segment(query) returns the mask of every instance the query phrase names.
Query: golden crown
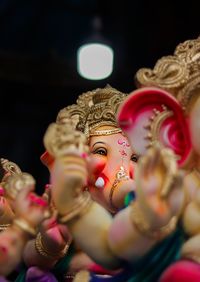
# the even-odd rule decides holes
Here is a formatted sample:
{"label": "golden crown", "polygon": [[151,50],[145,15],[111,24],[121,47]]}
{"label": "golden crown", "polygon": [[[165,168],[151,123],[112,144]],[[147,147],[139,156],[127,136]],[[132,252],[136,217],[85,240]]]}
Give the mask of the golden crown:
{"label": "golden crown", "polygon": [[181,104],[184,110],[186,109],[192,97],[197,94],[200,87],[200,37],[196,38],[198,39],[188,40],[179,44],[175,49],[173,56],[165,56],[158,60],[153,69],[145,68],[140,69],[136,74],[136,83],[139,87],[144,86],[155,86],[169,91],[172,95],[176,97]]}
{"label": "golden crown", "polygon": [[[61,110],[58,114],[56,122],[59,124],[63,124],[67,123],[69,119],[72,121],[74,128],[86,134],[86,136],[99,135],[100,131],[94,130],[101,126],[111,126],[116,128],[113,132],[110,130],[104,130],[105,135],[121,132],[121,130],[117,128],[116,115],[119,106],[126,96],[127,95],[123,93],[114,88],[109,85],[103,88],[98,88],[94,90],[86,92],[79,96],[76,103]],[[103,131],[100,132],[103,136]]]}
{"label": "golden crown", "polygon": [[8,176],[4,184],[2,185],[6,192],[6,195],[12,199],[14,200],[17,196],[20,191],[24,189],[26,189],[27,186],[34,186],[35,184],[35,180],[32,175],[28,174],[30,173],[23,172],[19,174],[12,174]]}

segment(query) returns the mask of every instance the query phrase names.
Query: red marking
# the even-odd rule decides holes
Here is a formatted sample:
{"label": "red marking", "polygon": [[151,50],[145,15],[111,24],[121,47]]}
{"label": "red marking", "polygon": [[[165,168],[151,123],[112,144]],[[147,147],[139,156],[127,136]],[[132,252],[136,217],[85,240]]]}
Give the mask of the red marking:
{"label": "red marking", "polygon": [[9,253],[8,252],[8,249],[4,246],[0,246],[0,251],[5,254]]}
{"label": "red marking", "polygon": [[130,178],[133,179],[134,179],[134,170],[131,170],[129,174]]}
{"label": "red marking", "polygon": [[118,152],[120,152],[122,156],[127,156],[127,152],[126,154],[125,150],[121,150]]}
{"label": "red marking", "polygon": [[34,195],[36,194],[30,193],[28,197],[31,202],[32,203],[36,204],[40,206],[44,206],[44,207],[48,205],[46,201],[38,196]]}
{"label": "red marking", "polygon": [[99,176],[99,175],[102,171],[104,168],[106,164],[105,161],[103,162],[97,162],[99,163],[95,165],[97,166],[95,166],[93,172],[95,176]]}
{"label": "red marking", "polygon": [[49,168],[53,163],[54,161],[54,157],[49,154],[48,151],[46,151],[41,155],[40,159],[44,165],[45,165]]}
{"label": "red marking", "polygon": [[45,186],[45,190],[52,188],[51,187],[51,185],[50,184],[46,184]]}
{"label": "red marking", "polygon": [[125,143],[126,142],[120,139],[118,141],[119,146],[120,145],[121,145]]}
{"label": "red marking", "polygon": [[0,196],[3,196],[4,195],[4,191],[3,187],[0,186]]}
{"label": "red marking", "polygon": [[48,228],[52,228],[58,225],[56,220],[54,219],[55,220],[51,220],[53,221],[49,223]]}
{"label": "red marking", "polygon": [[86,153],[82,153],[81,156],[82,158],[86,159],[88,155]]}

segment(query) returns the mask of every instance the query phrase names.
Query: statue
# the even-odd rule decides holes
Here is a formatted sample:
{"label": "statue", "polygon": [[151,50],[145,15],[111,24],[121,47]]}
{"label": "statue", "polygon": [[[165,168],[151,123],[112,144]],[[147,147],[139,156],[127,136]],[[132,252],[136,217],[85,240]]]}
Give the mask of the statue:
{"label": "statue", "polygon": [[[47,131],[44,139],[47,150],[55,159],[51,169],[52,197],[58,213],[58,221],[68,227],[73,238],[81,248],[85,252],[97,263],[108,269],[127,269],[115,275],[127,282],[129,276],[136,276],[141,280],[145,275],[155,279],[166,266],[169,259],[161,266],[158,273],[154,272],[150,274],[148,269],[153,266],[154,256],[158,249],[162,249],[159,255],[163,254],[177,235],[175,231],[176,224],[184,203],[184,193],[182,189],[182,177],[177,168],[176,159],[172,152],[166,149],[161,151],[158,147],[149,150],[146,155],[139,160],[139,167],[136,171],[136,186],[133,180],[129,179],[131,174],[128,175],[123,156],[128,153],[120,147],[117,151],[122,152],[120,162],[113,164],[112,170],[118,164],[119,170],[109,175],[113,178],[107,179],[102,172],[95,176],[94,164],[90,161],[93,157],[90,150],[84,149],[86,144],[83,137],[90,137],[88,146],[100,145],[99,155],[105,155],[104,145],[107,139],[112,136],[112,144],[124,145],[129,144],[115,123],[109,123],[113,116],[109,113],[107,125],[100,121],[94,125],[95,118],[106,117],[103,113],[108,105],[104,104],[104,108],[96,106],[87,117],[88,123],[83,120],[79,123],[76,118],[83,114],[83,110],[75,105],[60,113],[56,124],[51,125]],[[117,201],[113,201],[113,191],[118,195],[123,195],[123,201],[128,192],[136,188],[132,203],[124,209],[121,203],[119,207]],[[103,201],[92,193],[100,184],[108,190],[97,192],[104,195]],[[92,101],[100,101],[105,99],[101,91],[96,91]],[[144,260],[152,256],[147,265],[146,273],[144,275]],[[115,105],[116,94],[108,102],[109,106]],[[81,129],[84,134],[76,144],[77,137],[80,133]],[[67,135],[63,134],[66,123],[69,131]],[[80,106],[85,104],[87,95],[80,102]],[[157,182],[152,182],[153,176],[159,176]],[[174,195],[179,198],[177,202],[173,201]],[[76,130],[74,130],[73,122],[77,123]],[[162,187],[164,182],[168,183],[163,190]],[[170,254],[170,258],[175,256],[175,252]],[[133,273],[134,262],[137,267]],[[127,183],[131,184],[128,190]],[[177,244],[181,243],[179,239]]]}
{"label": "statue", "polygon": [[137,85],[142,88],[133,92],[122,107],[119,113],[119,124],[128,136],[133,149],[141,154],[145,154],[147,148],[158,142],[164,147],[170,148],[175,152],[178,164],[184,171],[184,188],[186,196],[185,206],[182,212],[181,218],[181,222],[188,239],[185,242],[181,247],[180,254],[176,257],[180,260],[173,264],[165,271],[160,279],[161,282],[172,281],[200,281],[199,252],[199,205],[199,185],[200,181],[199,166],[200,149],[199,144],[199,111],[200,107],[199,100],[199,87],[200,83],[199,72],[200,67],[199,56],[200,38],[192,40],[188,40],[178,45],[175,50],[174,55],[161,58],[156,64],[153,70],[149,69],[140,69],[136,74]]}
{"label": "statue", "polygon": [[[2,201],[4,205],[1,211],[6,213],[5,217],[8,221],[3,225],[5,229],[1,229],[0,238],[0,275],[7,276],[22,262],[22,256],[25,245],[29,239],[35,236],[37,232],[37,228],[46,215],[48,217],[47,208],[47,203],[40,197],[33,193],[35,182],[34,178],[30,174],[19,171],[17,173],[7,170],[3,178],[1,184],[5,192],[5,197]],[[4,166],[6,164],[15,168],[15,164],[6,160],[1,160]],[[12,209],[13,216],[12,221],[8,214],[8,206],[11,211]],[[2,218],[5,213],[0,217]]]}
{"label": "statue", "polygon": [[[41,157],[42,161],[49,168],[50,174],[54,164],[54,160],[64,154],[66,149],[68,150],[68,145],[73,143],[72,150],[72,154],[68,160],[69,162],[78,161],[80,154],[84,165],[87,158],[91,173],[84,185],[83,190],[89,191],[93,199],[98,202],[107,209],[109,213],[114,214],[124,206],[124,199],[127,193],[134,189],[134,183],[133,179],[134,173],[134,168],[137,161],[137,157],[132,151],[126,138],[122,133],[121,129],[117,128],[116,119],[116,113],[119,105],[127,95],[109,86],[102,89],[96,89],[80,95],[76,104],[66,107],[59,112],[57,119],[57,124],[51,125],[48,131],[44,138],[44,143],[47,150]],[[48,259],[34,251],[35,247],[34,240],[27,244],[24,257],[26,263],[29,267],[35,265],[46,270],[50,270],[55,264],[59,262],[59,258],[54,257],[54,260],[50,254]],[[68,268],[68,276],[81,269],[89,269],[99,273],[110,273],[112,272],[94,263],[87,255],[80,251],[77,252],[73,256]],[[47,232],[42,231],[42,242],[45,242],[46,249],[52,254],[55,252],[55,248],[59,240],[49,245],[49,237]],[[54,197],[54,193],[59,193],[59,190],[52,185],[46,194],[50,194],[50,198]],[[68,184],[74,186],[82,184],[81,176],[77,174],[77,184],[69,179]],[[64,210],[68,200],[68,196],[60,193]],[[50,205],[55,211],[56,201],[50,201]],[[103,125],[103,130],[99,131],[94,129],[99,125]],[[85,168],[83,178],[88,174],[88,169]],[[65,247],[60,241],[60,251]],[[105,143],[97,143],[102,138]],[[79,148],[78,143],[85,144]],[[74,137],[75,128],[78,128]],[[77,154],[77,158],[72,155]],[[123,189],[120,188],[123,183]],[[54,232],[56,227],[54,223]],[[63,225],[59,225],[63,229]],[[58,139],[62,136],[61,140]]]}

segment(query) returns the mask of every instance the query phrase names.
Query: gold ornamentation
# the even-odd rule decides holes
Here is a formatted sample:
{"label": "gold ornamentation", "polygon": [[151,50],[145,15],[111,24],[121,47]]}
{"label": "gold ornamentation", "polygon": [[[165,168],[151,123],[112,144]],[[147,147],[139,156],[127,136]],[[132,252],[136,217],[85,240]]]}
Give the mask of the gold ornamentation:
{"label": "gold ornamentation", "polygon": [[112,208],[111,213],[115,213],[119,210],[118,209],[113,203],[113,196],[116,189],[116,188],[121,181],[128,180],[131,178],[127,175],[123,166],[121,166],[119,171],[116,173],[116,177],[110,191],[109,196],[109,201],[110,205]]}
{"label": "gold ornamentation", "polygon": [[45,247],[45,245],[42,239],[42,236],[40,232],[39,232],[36,237],[35,242],[35,248],[38,253],[44,257],[48,258],[49,259],[59,259],[63,257],[67,254],[69,247],[72,241],[71,239],[69,240],[63,249],[58,252],[55,252],[49,251],[47,247]]}
{"label": "gold ornamentation", "polygon": [[24,173],[18,174],[9,175],[6,180],[2,185],[6,192],[6,195],[12,199],[15,199],[18,194],[21,190],[26,188],[28,186],[34,186],[35,184],[35,180],[30,174],[26,173],[22,172]]}
{"label": "gold ornamentation", "polygon": [[13,225],[16,226],[27,233],[28,234],[33,237],[35,237],[35,236],[37,232],[35,228],[30,225],[30,223],[28,223],[25,219],[21,218],[16,218],[15,220],[14,218]]}
{"label": "gold ornamentation", "polygon": [[1,168],[3,171],[3,175],[2,182],[4,182],[6,177],[10,175],[17,174],[21,174],[22,172],[18,165],[15,163],[3,158],[1,158],[0,161]]}
{"label": "gold ornamentation", "polygon": [[196,94],[200,87],[200,37],[196,38],[198,39],[188,40],[179,44],[176,48],[172,56],[165,56],[158,60],[153,69],[148,69],[144,68],[139,70],[136,74],[136,83],[140,86],[155,86],[169,91],[172,95],[176,97],[181,104],[184,110],[186,109],[189,103],[191,98]]}
{"label": "gold ornamentation", "polygon": [[131,212],[130,217],[131,215],[131,220],[138,231],[145,236],[155,240],[158,241],[162,240],[163,239],[174,231],[177,223],[177,217],[172,217],[168,224],[158,229],[154,230],[153,231],[149,222],[148,222],[139,206],[137,202],[132,202],[131,205]]}
{"label": "gold ornamentation", "polygon": [[0,232],[5,231],[7,228],[11,226],[11,224],[0,224]]}
{"label": "gold ornamentation", "polygon": [[173,115],[173,112],[168,110],[166,106],[164,105],[162,105],[163,112],[156,109],[153,110],[153,114],[149,119],[149,123],[143,127],[148,131],[148,132],[145,138],[149,140],[149,142],[146,147],[147,148],[151,147],[152,146],[156,143],[159,142],[159,135],[160,129],[164,121],[169,117]]}
{"label": "gold ornamentation", "polygon": [[71,280],[74,281],[73,279],[75,278],[76,273],[66,273],[64,276],[64,280],[65,278],[67,282],[69,278],[71,282]]}
{"label": "gold ornamentation", "polygon": [[85,191],[79,195],[74,201],[73,205],[70,207],[69,211],[64,214],[66,215],[58,215],[58,219],[60,223],[66,223],[72,220],[77,217],[82,217],[89,209],[92,205],[93,202],[92,201],[89,192]]}
{"label": "gold ornamentation", "polygon": [[72,105],[67,107],[63,109],[58,113],[57,120],[57,124],[65,124],[68,119],[73,120],[73,126],[78,130],[84,133],[88,137],[90,136],[91,132],[95,133],[94,132],[98,127],[103,126],[111,126],[117,128],[118,126],[116,120],[116,114],[119,106],[121,102],[125,99],[126,95],[123,93],[108,85],[104,88],[98,88],[92,91],[81,94],[77,100],[77,104]]}
{"label": "gold ornamentation", "polygon": [[74,129],[72,124],[69,119],[68,122],[64,124],[58,124],[54,123],[50,124],[50,125],[47,130],[44,137],[44,144],[48,152],[55,158],[63,156],[67,153],[69,153],[69,149],[72,152],[77,150],[78,148],[79,152],[88,152],[87,139],[85,135],[81,132],[77,130]]}
{"label": "gold ornamentation", "polygon": [[145,68],[139,69],[139,70],[136,74],[136,83],[140,86],[155,86],[172,92],[173,93],[183,85],[184,85],[187,80],[189,76],[189,70],[187,69],[187,65],[179,58],[175,56],[165,56],[158,60],[153,70]]}
{"label": "gold ornamentation", "polygon": [[82,270],[80,271],[76,274],[74,280],[73,278],[73,282],[89,282],[90,280],[90,275],[89,271],[85,270]]}
{"label": "gold ornamentation", "polygon": [[122,133],[122,130],[119,128],[112,128],[114,129],[100,130],[95,130],[95,131],[90,133],[90,136],[104,136],[120,133]]}

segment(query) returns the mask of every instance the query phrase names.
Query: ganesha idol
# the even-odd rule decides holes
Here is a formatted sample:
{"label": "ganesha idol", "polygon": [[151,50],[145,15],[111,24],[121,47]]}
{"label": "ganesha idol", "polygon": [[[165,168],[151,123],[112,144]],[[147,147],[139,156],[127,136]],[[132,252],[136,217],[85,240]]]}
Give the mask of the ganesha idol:
{"label": "ganesha idol", "polygon": [[[184,182],[183,188],[185,193],[185,202],[180,219],[180,226],[186,236],[179,250],[177,248],[177,262],[172,264],[163,274],[159,281],[165,282],[170,281],[200,281],[200,233],[200,192],[199,188],[200,182],[200,58],[200,38],[192,40],[188,40],[182,43],[177,46],[173,55],[164,57],[158,60],[153,69],[140,69],[136,74],[136,82],[140,89],[133,91],[120,108],[118,115],[118,123],[128,137],[132,148],[139,155],[145,155],[148,149],[158,143],[163,148],[170,148],[175,154],[178,165],[183,172]],[[165,188],[166,183],[162,182]],[[173,201],[178,201],[177,197]]]}
{"label": "ganesha idol", "polygon": [[[132,192],[133,198],[135,186],[134,181],[134,172],[137,160],[137,155],[133,152],[127,139],[117,125],[116,118],[117,108],[127,95],[108,85],[105,88],[92,90],[82,94],[78,98],[77,103],[62,109],[58,114],[56,124],[51,125],[48,129],[44,137],[44,143],[46,151],[41,157],[42,162],[46,165],[52,175],[50,184],[44,195],[48,197],[50,201],[50,207],[55,214],[59,209],[59,213],[64,214],[67,208],[74,204],[71,198],[74,194],[77,187],[81,186],[81,191],[89,193],[94,201],[98,203],[108,211],[109,218],[118,212],[124,205],[125,196]],[[24,253],[24,258],[26,265],[30,267],[27,273],[27,278],[29,275],[33,278],[33,272],[43,272],[44,277],[48,277],[50,269],[58,278],[57,265],[62,263],[66,265],[62,276],[72,278],[76,270],[85,269],[93,270],[97,273],[111,274],[113,272],[94,262],[87,254],[82,251],[80,247],[76,248],[71,244],[70,235],[63,240],[63,224],[52,218],[47,225],[44,221],[45,228],[38,235],[36,239],[28,243]],[[72,167],[67,167],[68,179],[66,175],[67,188],[62,191],[63,185],[54,182],[63,179],[52,173],[56,160],[62,158],[63,162],[71,164]],[[74,180],[73,173],[74,169],[78,171]],[[84,203],[90,202],[90,198],[86,197]],[[87,165],[79,172],[78,167]],[[102,217],[99,213],[98,220]]]}
{"label": "ganesha idol", "polygon": [[[181,187],[181,177],[178,172],[175,158],[172,152],[168,150],[162,151],[158,148],[149,151],[139,162],[139,166],[135,170],[136,184],[133,180],[133,164],[131,159],[137,160],[137,156],[131,148],[127,139],[116,122],[116,114],[119,106],[123,100],[121,94],[115,89],[108,87],[89,92],[80,96],[76,104],[62,110],[58,116],[57,123],[49,126],[44,138],[44,143],[47,150],[46,161],[50,167],[53,202],[58,212],[58,222],[67,226],[74,240],[83,251],[98,265],[118,272],[110,273],[112,281],[129,281],[128,279],[138,279],[135,281],[155,281],[164,268],[176,254],[175,249],[168,255],[167,251],[173,243],[179,246],[182,238],[175,229],[178,218],[183,205],[184,197]],[[124,200],[129,192],[134,191],[131,201],[125,207]],[[151,175],[162,175],[155,184],[152,191]],[[98,277],[91,273],[90,281],[97,281]],[[158,271],[154,266],[163,259]],[[158,158],[153,157],[153,165],[151,161],[154,152]],[[164,194],[163,199],[159,194],[159,190]],[[168,181],[163,190],[162,183]],[[174,195],[178,196],[178,201],[174,201]],[[149,165],[154,171],[149,172]],[[100,278],[106,280],[106,275]],[[158,162],[162,167],[157,168]],[[151,201],[152,197],[155,201]]]}
{"label": "ganesha idol", "polygon": [[[21,267],[23,252],[25,246],[28,241],[36,235],[38,227],[45,217],[49,215],[46,202],[40,197],[33,193],[35,186],[35,179],[29,174],[21,171],[18,166],[14,163],[4,159],[1,159],[1,163],[3,172],[3,177],[1,183],[1,187],[3,191],[3,195],[1,195],[1,221],[0,228],[1,226],[0,241],[0,275],[3,275],[9,279],[12,279]],[[12,211],[12,213],[8,213],[8,211]],[[3,219],[5,223],[2,223]]]}
{"label": "ganesha idol", "polygon": [[[57,116],[57,124],[64,124],[70,120],[73,122],[73,128],[83,133],[86,137],[89,148],[90,155],[88,164],[90,173],[86,187],[83,189],[89,191],[92,197],[92,199],[100,204],[112,214],[114,214],[124,206],[124,199],[128,192],[133,191],[135,186],[133,181],[134,175],[134,169],[138,158],[136,154],[134,154],[126,137],[117,125],[116,118],[116,114],[119,106],[127,95],[108,85],[104,88],[86,92],[79,96],[77,103],[62,109]],[[42,157],[44,163],[51,166],[53,162],[53,155],[55,154],[47,143],[49,143],[50,138],[46,136],[45,141],[48,148],[47,152]]]}

